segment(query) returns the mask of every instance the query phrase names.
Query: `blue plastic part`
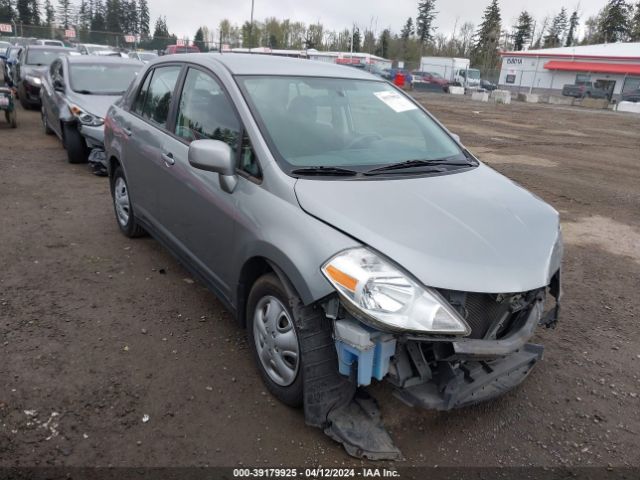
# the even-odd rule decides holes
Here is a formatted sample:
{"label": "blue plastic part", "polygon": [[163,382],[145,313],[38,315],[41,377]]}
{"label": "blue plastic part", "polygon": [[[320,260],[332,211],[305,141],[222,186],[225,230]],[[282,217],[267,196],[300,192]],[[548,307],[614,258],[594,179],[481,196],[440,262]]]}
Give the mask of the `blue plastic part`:
{"label": "blue plastic part", "polygon": [[390,359],[395,354],[396,344],[395,338],[375,332],[371,336],[372,346],[366,349],[361,349],[348,344],[340,340],[336,340],[336,346],[339,362],[339,371],[342,375],[349,376],[351,373],[353,365],[357,365],[357,376],[358,386],[367,386],[371,384],[372,378],[381,380],[385,377],[389,370]]}

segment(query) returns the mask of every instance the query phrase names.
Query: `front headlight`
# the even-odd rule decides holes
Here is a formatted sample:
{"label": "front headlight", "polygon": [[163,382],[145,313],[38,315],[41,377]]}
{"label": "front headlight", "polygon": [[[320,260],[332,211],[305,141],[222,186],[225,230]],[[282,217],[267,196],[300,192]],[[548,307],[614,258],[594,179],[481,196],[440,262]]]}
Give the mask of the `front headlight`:
{"label": "front headlight", "polygon": [[76,105],[71,104],[69,108],[70,112],[79,120],[81,124],[89,126],[100,126],[104,124],[104,119],[100,117],[91,114],[83,110]]}
{"label": "front headlight", "polygon": [[344,301],[345,306],[362,321],[380,329],[393,331],[466,336],[470,333],[470,328],[460,316],[436,291],[423,287],[397,268],[365,248],[355,248],[340,253],[327,262],[321,269],[323,273],[336,289]]}
{"label": "front headlight", "polygon": [[26,81],[34,85],[41,85],[42,82],[40,78],[36,76],[30,75],[26,75],[25,78]]}

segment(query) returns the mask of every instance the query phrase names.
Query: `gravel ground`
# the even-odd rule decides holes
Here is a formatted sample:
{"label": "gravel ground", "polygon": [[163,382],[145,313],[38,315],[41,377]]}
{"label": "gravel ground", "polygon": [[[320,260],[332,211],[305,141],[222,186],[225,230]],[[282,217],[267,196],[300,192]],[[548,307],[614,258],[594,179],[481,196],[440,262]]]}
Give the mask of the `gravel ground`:
{"label": "gravel ground", "polygon": [[[189,465],[322,466],[370,464],[351,459],[321,431],[305,426],[302,412],[281,405],[266,392],[248,353],[244,335],[213,295],[192,279],[171,256],[150,238],[129,241],[117,232],[106,180],[91,175],[85,165],[69,165],[59,141],[43,134],[37,112],[19,111],[19,129],[0,128],[0,466],[64,465],[69,466],[184,466]],[[566,246],[562,320],[555,331],[539,331],[536,340],[546,345],[545,358],[521,387],[494,402],[449,413],[412,410],[393,398],[385,384],[370,388],[381,404],[385,423],[407,459],[395,465],[502,466],[640,465],[640,348],[638,294],[640,287],[640,117],[607,112],[522,104],[496,106],[445,96],[420,94],[419,99],[480,158],[555,206],[562,214]]]}

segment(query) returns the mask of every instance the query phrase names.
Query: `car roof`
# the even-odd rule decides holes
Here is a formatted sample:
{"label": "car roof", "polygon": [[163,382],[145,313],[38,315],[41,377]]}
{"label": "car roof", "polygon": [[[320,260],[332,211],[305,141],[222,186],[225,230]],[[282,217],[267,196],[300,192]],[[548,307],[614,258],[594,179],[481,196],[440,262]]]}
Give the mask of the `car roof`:
{"label": "car roof", "polygon": [[78,64],[99,64],[103,65],[108,64],[127,64],[143,66],[144,64],[137,60],[129,58],[114,56],[104,56],[82,55],[80,56],[70,56],[64,57],[67,59],[68,63],[73,65]]}
{"label": "car roof", "polygon": [[71,49],[64,47],[55,46],[37,45],[31,44],[26,47],[27,49],[32,50],[37,50],[56,51],[68,51]]}
{"label": "car roof", "polygon": [[177,60],[211,67],[217,64],[221,64],[229,70],[232,75],[276,75],[295,76],[328,77],[375,80],[380,82],[379,78],[363,70],[337,65],[332,63],[260,54],[228,53],[195,53],[192,54],[166,55],[153,62],[153,65]]}

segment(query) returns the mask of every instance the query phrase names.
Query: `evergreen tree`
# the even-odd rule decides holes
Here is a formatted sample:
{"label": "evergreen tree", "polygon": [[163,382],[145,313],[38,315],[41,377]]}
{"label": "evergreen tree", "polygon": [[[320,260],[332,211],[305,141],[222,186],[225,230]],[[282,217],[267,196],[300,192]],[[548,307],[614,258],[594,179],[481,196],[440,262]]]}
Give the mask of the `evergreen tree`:
{"label": "evergreen tree", "polygon": [[194,44],[201,52],[205,52],[206,48],[204,40],[204,34],[203,29],[201,26],[197,31],[194,38]]}
{"label": "evergreen tree", "polygon": [[518,19],[518,23],[515,27],[514,40],[514,49],[517,51],[522,51],[526,45],[530,42],[533,34],[533,17],[526,11],[522,11]]}
{"label": "evergreen tree", "polygon": [[473,55],[474,63],[484,68],[495,68],[498,63],[498,54],[497,49],[501,31],[501,14],[499,5],[497,0],[492,0],[485,10],[482,21],[476,34],[476,39],[473,51]]}
{"label": "evergreen tree", "polygon": [[135,35],[140,35],[139,12],[138,5],[136,0],[131,0],[128,4],[126,13],[128,26],[128,33]]}
{"label": "evergreen tree", "polygon": [[139,0],[138,5],[138,15],[139,33],[142,38],[148,38],[150,34],[150,20],[149,9],[147,0]]}
{"label": "evergreen tree", "polygon": [[355,27],[352,36],[353,48],[353,52],[360,52],[361,50],[361,45],[362,41],[360,31],[358,27]]}
{"label": "evergreen tree", "polygon": [[640,1],[638,2],[635,9],[635,13],[632,19],[631,24],[631,29],[630,36],[632,41],[636,42],[640,42]]}
{"label": "evergreen tree", "polygon": [[9,22],[14,21],[16,17],[15,12],[13,8],[11,0],[0,0],[0,21],[5,22]]}
{"label": "evergreen tree", "polygon": [[72,14],[72,5],[70,0],[58,0],[58,4],[57,13],[58,21],[63,29],[68,29],[71,24]]}
{"label": "evergreen tree", "polygon": [[91,41],[95,43],[106,43],[106,36],[103,32],[106,30],[105,17],[105,8],[102,0],[95,0],[91,8],[92,12],[91,23]]}
{"label": "evergreen tree", "polygon": [[558,15],[553,20],[544,39],[544,48],[550,48],[562,46],[568,25],[567,10],[563,7]]}
{"label": "evergreen tree", "polygon": [[414,34],[415,32],[414,27],[413,20],[410,16],[406,22],[401,32],[401,37],[404,42],[408,41]]}
{"label": "evergreen tree", "polygon": [[122,5],[120,0],[107,0],[105,4],[105,23],[107,32],[112,32],[123,33],[123,24]]}
{"label": "evergreen tree", "polygon": [[579,18],[577,10],[572,13],[572,14],[569,20],[569,27],[565,44],[566,47],[573,46],[576,42],[577,38],[576,37],[577,29],[579,25]]}
{"label": "evergreen tree", "polygon": [[380,35],[377,46],[376,51],[376,55],[384,58],[388,58],[389,50],[389,46],[391,38],[391,33],[389,29],[385,29]]}
{"label": "evergreen tree", "polygon": [[45,0],[44,5],[45,25],[48,27],[52,27],[55,21],[55,10],[51,2],[51,0]]}
{"label": "evergreen tree", "polygon": [[156,21],[153,35],[154,39],[156,38],[161,39],[165,39],[169,37],[169,33],[168,28],[165,17],[160,16]]}
{"label": "evergreen tree", "polygon": [[89,9],[89,5],[86,0],[81,0],[81,2],[78,11],[78,27],[82,30],[89,30],[91,21],[90,13]]}
{"label": "evergreen tree", "polygon": [[40,25],[41,23],[41,17],[40,6],[38,0],[31,0],[30,4],[31,16],[32,23],[35,25]]}
{"label": "evergreen tree", "polygon": [[631,9],[625,0],[610,0],[605,7],[599,26],[599,34],[603,41],[607,43],[611,42],[626,41],[630,32],[630,25]]}
{"label": "evergreen tree", "polygon": [[418,15],[416,19],[416,33],[421,44],[422,45],[433,42],[433,34],[435,29],[433,25],[433,22],[437,13],[435,10],[435,6],[436,0],[420,0],[418,6]]}
{"label": "evergreen tree", "polygon": [[24,24],[28,25],[32,25],[31,11],[30,4],[30,0],[16,0],[16,8],[18,16],[18,21]]}

